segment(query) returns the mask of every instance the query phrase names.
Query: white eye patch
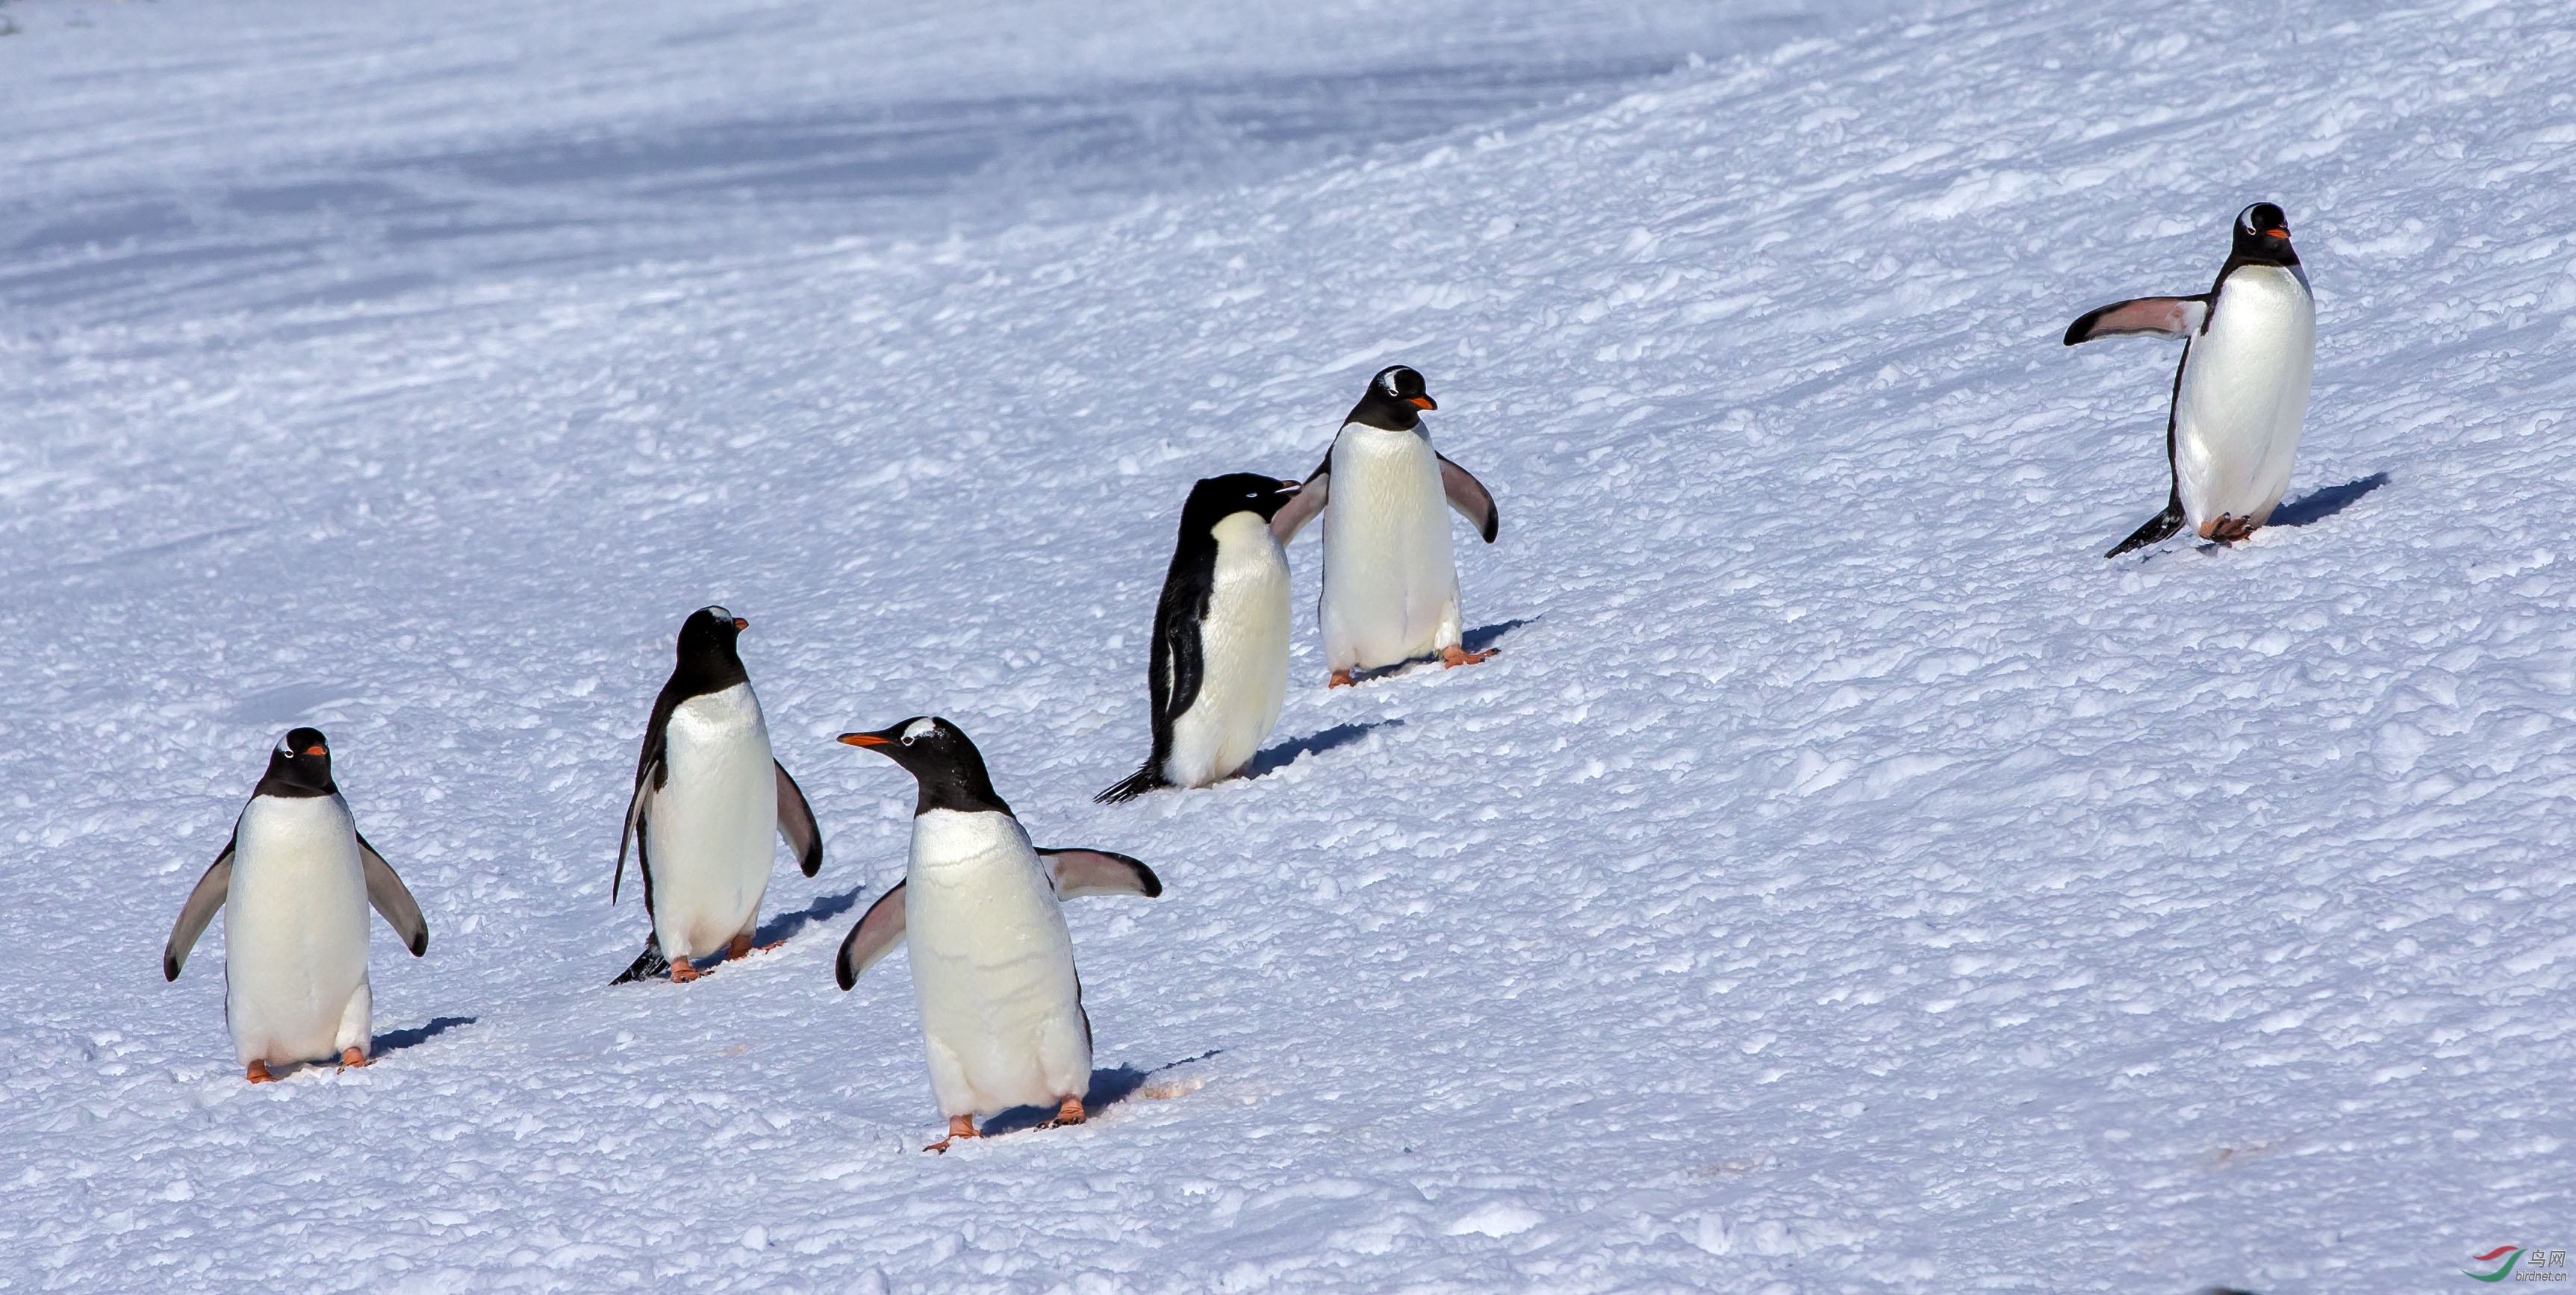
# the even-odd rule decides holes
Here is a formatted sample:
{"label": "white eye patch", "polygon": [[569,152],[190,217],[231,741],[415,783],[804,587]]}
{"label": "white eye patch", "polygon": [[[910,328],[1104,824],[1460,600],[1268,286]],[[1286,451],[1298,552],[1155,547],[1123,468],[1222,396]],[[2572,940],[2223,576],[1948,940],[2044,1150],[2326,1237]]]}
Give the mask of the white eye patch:
{"label": "white eye patch", "polygon": [[937,719],[924,717],[907,726],[901,736],[901,741],[908,745],[921,738],[929,737],[938,731]]}
{"label": "white eye patch", "polygon": [[732,613],[727,609],[721,606],[710,606],[704,610],[707,614],[720,620],[729,621],[735,619]]}

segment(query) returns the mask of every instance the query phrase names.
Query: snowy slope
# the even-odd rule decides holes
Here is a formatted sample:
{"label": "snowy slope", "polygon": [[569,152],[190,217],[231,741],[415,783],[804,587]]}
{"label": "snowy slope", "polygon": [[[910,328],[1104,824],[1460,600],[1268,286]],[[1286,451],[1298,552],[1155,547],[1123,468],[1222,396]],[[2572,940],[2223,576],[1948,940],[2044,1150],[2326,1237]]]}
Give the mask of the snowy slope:
{"label": "snowy slope", "polygon": [[[360,1278],[389,1288],[2166,1290],[2423,1291],[2494,1246],[2567,1239],[2576,897],[2565,884],[2576,507],[2564,437],[2576,299],[2576,16],[2500,6],[2169,5],[2148,18],[2053,0],[1864,23],[1425,138],[1355,128],[1346,159],[1272,174],[1258,158],[1105,210],[958,235],[742,238],[739,210],[686,216],[700,253],[643,261],[540,230],[532,262],[340,237],[412,284],[320,300],[284,261],[223,287],[185,256],[12,305],[0,343],[0,573],[20,631],[1,645],[0,978],[9,984],[0,1283],[39,1290]],[[1460,550],[1468,618],[1497,659],[1326,694],[1309,619],[1263,777],[1114,808],[1087,803],[1143,751],[1143,633],[1187,483],[1222,470],[1306,471],[1369,371],[1400,358],[1430,375],[1437,443],[1495,489],[1502,541]],[[901,868],[907,780],[828,735],[935,710],[967,728],[1040,843],[1102,845],[1148,859],[1170,892],[1070,909],[1098,1046],[1097,1121],[919,1155],[936,1126],[900,958],[841,994],[827,966],[840,933]],[[166,987],[158,944],[279,730],[324,725],[361,826],[408,878],[433,927],[427,960],[376,944],[377,1066],[248,1088],[222,1034],[218,936]],[[680,616],[714,599],[750,617],[745,660],[828,838],[819,879],[781,867],[770,905],[787,947],[690,985],[608,988],[644,921],[606,898],[624,781]],[[2205,288],[2237,207],[2283,202],[2321,299],[2316,395],[2290,504],[2250,545],[2095,556],[2157,507],[2170,349],[2143,340],[2060,349],[2065,320],[2108,299]],[[144,107],[103,111],[32,169],[68,203],[150,187],[113,160]],[[828,41],[786,22],[730,36],[690,94],[737,74],[767,112]],[[497,119],[547,68],[463,57],[418,64],[427,96]],[[652,83],[644,41],[583,55],[565,82]],[[1293,60],[1219,32],[1189,47],[1210,76]],[[459,131],[387,119],[314,167]],[[148,45],[152,7],[117,7],[100,30]],[[262,121],[334,131],[281,90]],[[1291,550],[1310,607],[1315,548]]]}

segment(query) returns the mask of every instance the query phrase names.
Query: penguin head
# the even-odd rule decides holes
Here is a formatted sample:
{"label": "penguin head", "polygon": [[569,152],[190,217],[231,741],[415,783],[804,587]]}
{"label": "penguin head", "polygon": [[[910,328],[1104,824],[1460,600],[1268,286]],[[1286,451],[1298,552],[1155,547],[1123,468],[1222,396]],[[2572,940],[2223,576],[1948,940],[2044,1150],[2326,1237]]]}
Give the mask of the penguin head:
{"label": "penguin head", "polygon": [[2291,244],[2290,232],[2285,212],[2278,205],[2268,202],[2259,202],[2246,207],[2236,219],[2233,232],[2233,258],[2293,266],[2299,263]]}
{"label": "penguin head", "polygon": [[1424,376],[1407,366],[1393,365],[1381,370],[1372,378],[1368,388],[1345,421],[1391,430],[1411,430],[1419,426],[1419,411],[1437,410],[1437,404],[1428,394]]}
{"label": "penguin head", "polygon": [[1273,478],[1257,473],[1238,473],[1198,480],[1185,503],[1182,524],[1185,532],[1202,535],[1227,517],[1240,512],[1254,512],[1266,525],[1301,489],[1300,483]]}
{"label": "penguin head", "polygon": [[966,812],[1012,812],[994,791],[979,750],[963,732],[940,717],[921,715],[873,732],[844,733],[836,739],[842,743],[873,750],[891,759],[915,776],[919,789],[916,804],[916,816],[938,808]]}
{"label": "penguin head", "polygon": [[737,651],[738,634],[750,624],[721,606],[712,605],[691,613],[679,630],[676,648],[677,664],[673,679],[687,683],[687,695],[702,695],[748,681]]}
{"label": "penguin head", "polygon": [[337,792],[331,773],[330,753],[325,735],[314,727],[298,727],[288,732],[272,751],[268,767],[254,794],[294,798],[327,796]]}

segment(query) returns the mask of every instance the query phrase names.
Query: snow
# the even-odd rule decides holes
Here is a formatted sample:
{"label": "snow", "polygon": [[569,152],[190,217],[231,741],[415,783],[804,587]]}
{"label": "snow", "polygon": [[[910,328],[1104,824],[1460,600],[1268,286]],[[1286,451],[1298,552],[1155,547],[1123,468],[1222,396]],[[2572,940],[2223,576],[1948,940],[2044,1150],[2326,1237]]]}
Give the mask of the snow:
{"label": "snow", "polygon": [[[0,392],[0,582],[21,630],[0,644],[0,975],[9,985],[0,1286],[65,1290],[335,1279],[408,1290],[551,1288],[1022,1289],[2425,1290],[2498,1243],[2545,1245],[2571,1214],[2576,896],[2568,889],[2571,535],[2576,17],[2541,6],[2176,3],[2148,13],[2055,0],[1636,18],[1611,5],[1398,10],[1343,0],[1262,16],[1149,5],[302,6],[18,2],[0,44]],[[1315,545],[1291,547],[1301,612],[1287,710],[1251,781],[1094,807],[1145,744],[1144,633],[1189,482],[1228,470],[1303,475],[1371,370],[1401,360],[1431,380],[1439,445],[1495,491],[1501,542],[1458,545],[1470,645],[1498,657],[1327,692],[1312,623]],[[902,870],[910,782],[830,736],[930,713],[965,727],[1036,840],[1142,857],[1168,892],[1068,906],[1097,1044],[1093,1123],[918,1153],[939,1128],[900,959],[840,993],[828,968],[841,933]],[[377,1065],[245,1086],[224,1039],[216,937],[166,986],[158,947],[283,728],[325,727],[351,807],[428,915],[428,957],[375,940]],[[607,986],[643,938],[641,906],[607,901],[632,752],[683,615],[716,600],[752,620],[742,653],[827,839],[819,878],[778,870],[762,954],[691,985]],[[2096,557],[2162,503],[2167,346],[2056,343],[2074,314],[2122,296],[2204,290],[2236,209],[2281,201],[2320,300],[2316,390],[2287,503],[2249,544]]]}

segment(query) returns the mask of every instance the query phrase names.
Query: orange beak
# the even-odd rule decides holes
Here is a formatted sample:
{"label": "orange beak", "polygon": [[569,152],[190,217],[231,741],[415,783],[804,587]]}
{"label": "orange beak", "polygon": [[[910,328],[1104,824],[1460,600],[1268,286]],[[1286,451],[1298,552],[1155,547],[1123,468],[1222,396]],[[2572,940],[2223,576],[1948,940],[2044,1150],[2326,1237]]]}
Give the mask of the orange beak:
{"label": "orange beak", "polygon": [[1293,493],[1302,489],[1302,482],[1282,478],[1279,483],[1282,489]]}
{"label": "orange beak", "polygon": [[734,627],[739,631],[747,629],[749,625],[748,619],[738,617],[733,620]]}
{"label": "orange beak", "polygon": [[321,756],[327,754],[327,747],[322,745],[316,745],[306,749],[302,754],[310,756]]}
{"label": "orange beak", "polygon": [[2286,239],[2290,237],[2289,231],[2285,228],[2274,228],[2261,231],[2264,236]]}
{"label": "orange beak", "polygon": [[869,733],[850,733],[840,735],[836,740],[842,743],[859,747],[870,747],[888,745],[887,739]]}
{"label": "orange beak", "polygon": [[1408,403],[1425,410],[1437,410],[1437,405],[1431,398],[1426,395],[1408,398]]}

